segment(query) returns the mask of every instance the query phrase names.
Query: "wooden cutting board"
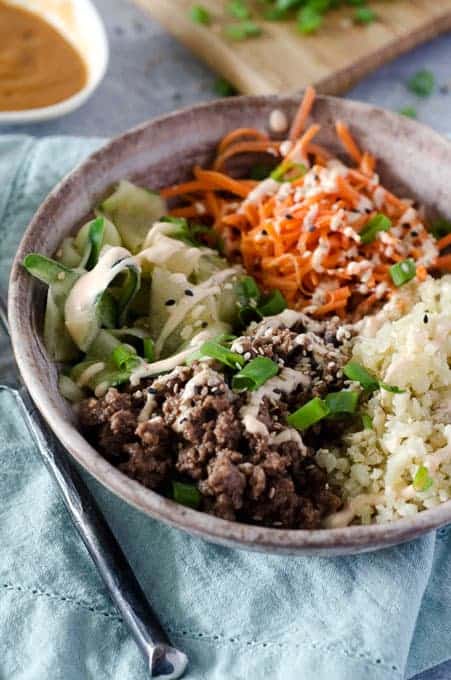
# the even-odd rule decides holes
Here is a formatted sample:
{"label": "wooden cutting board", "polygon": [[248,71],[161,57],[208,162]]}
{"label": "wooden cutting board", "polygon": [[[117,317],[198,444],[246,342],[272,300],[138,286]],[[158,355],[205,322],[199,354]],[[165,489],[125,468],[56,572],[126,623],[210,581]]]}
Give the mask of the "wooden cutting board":
{"label": "wooden cutting board", "polygon": [[384,0],[369,3],[379,16],[378,21],[366,26],[348,25],[353,9],[348,7],[328,14],[320,31],[314,36],[302,36],[296,28],[295,21],[273,22],[259,21],[263,29],[262,36],[239,42],[232,42],[223,36],[221,27],[234,20],[225,11],[227,0],[202,0],[201,4],[210,10],[215,22],[207,27],[196,24],[189,18],[189,9],[198,0],[135,0],[171,33],[215,70],[236,86],[242,94],[262,94],[298,91],[311,82],[321,92],[331,94],[343,93],[369,72],[418,44],[451,29],[451,0]]}

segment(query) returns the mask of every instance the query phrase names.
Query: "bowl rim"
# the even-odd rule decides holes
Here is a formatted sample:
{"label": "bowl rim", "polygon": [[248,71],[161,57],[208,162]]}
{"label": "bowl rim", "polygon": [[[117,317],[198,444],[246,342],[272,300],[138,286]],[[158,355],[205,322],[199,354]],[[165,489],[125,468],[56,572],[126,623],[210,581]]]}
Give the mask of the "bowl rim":
{"label": "bowl rim", "polygon": [[[111,139],[78,165],[55,186],[35,213],[22,238],[14,259],[9,284],[8,308],[13,350],[23,380],[39,410],[58,438],[82,467],[115,495],[149,516],[210,541],[228,546],[281,554],[302,555],[315,554],[340,555],[374,550],[405,542],[451,522],[451,500],[412,516],[386,523],[311,530],[300,530],[269,528],[225,520],[178,504],[145,487],[127,476],[111,464],[93,448],[75,427],[63,417],[53,405],[43,384],[37,380],[28,349],[30,342],[22,338],[20,319],[24,319],[19,283],[25,274],[21,265],[22,258],[29,250],[27,243],[32,238],[35,226],[49,205],[69,185],[75,182],[88,166],[100,161],[126,139],[132,139],[148,128],[156,127],[170,120],[210,109],[221,103],[222,110],[245,103],[252,105],[298,102],[298,96],[263,95],[236,97],[225,100],[216,100],[190,107],[144,122]],[[393,120],[399,120],[398,114],[364,103],[340,99],[341,104],[364,115],[371,111]],[[446,145],[448,154],[451,147],[450,142],[428,127],[406,119],[404,124],[427,135],[435,144]],[[338,101],[335,97],[317,96],[320,101],[331,102]]]}
{"label": "bowl rim", "polygon": [[89,10],[91,14],[99,42],[97,48],[102,59],[100,66],[96,71],[94,77],[91,77],[91,70],[86,63],[85,57],[81,55],[88,71],[87,81],[83,88],[66,99],[51,105],[30,109],[6,111],[0,111],[0,125],[18,125],[30,123],[36,123],[54,119],[68,114],[82,106],[90,97],[100,84],[104,77],[108,66],[110,54],[108,39],[104,23],[97,8],[91,0],[81,0]]}

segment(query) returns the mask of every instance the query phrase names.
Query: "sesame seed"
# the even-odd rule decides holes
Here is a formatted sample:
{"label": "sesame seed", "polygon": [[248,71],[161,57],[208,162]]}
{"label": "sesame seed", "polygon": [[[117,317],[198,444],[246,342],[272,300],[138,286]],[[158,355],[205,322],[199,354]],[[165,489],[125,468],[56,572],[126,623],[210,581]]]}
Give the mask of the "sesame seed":
{"label": "sesame seed", "polygon": [[192,290],[188,289],[187,289],[184,291],[185,295],[190,296],[194,296],[194,292]]}
{"label": "sesame seed", "polygon": [[168,299],[165,303],[166,306],[171,306],[175,305],[176,301],[173,299]]}
{"label": "sesame seed", "polygon": [[428,315],[426,313],[423,318],[423,322],[426,324],[428,323],[429,319]]}

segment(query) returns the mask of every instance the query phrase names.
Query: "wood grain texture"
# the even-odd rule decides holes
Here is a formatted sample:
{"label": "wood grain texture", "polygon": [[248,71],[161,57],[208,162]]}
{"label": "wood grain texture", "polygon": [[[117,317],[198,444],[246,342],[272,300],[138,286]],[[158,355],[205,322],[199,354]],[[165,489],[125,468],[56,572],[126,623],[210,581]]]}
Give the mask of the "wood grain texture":
{"label": "wood grain texture", "polygon": [[328,14],[323,27],[316,36],[304,36],[299,33],[293,20],[281,22],[260,22],[264,31],[260,37],[234,43],[223,36],[222,27],[234,20],[225,12],[226,0],[203,0],[202,4],[209,9],[214,19],[212,25],[207,27],[194,23],[188,15],[194,0],[134,0],[144,8],[171,33],[215,70],[236,86],[243,94],[263,94],[299,91],[311,82],[323,93],[342,94],[366,74],[416,45],[451,29],[451,0],[432,2],[428,0],[388,0],[372,3],[380,19],[368,26],[347,25],[353,9],[347,8]]}

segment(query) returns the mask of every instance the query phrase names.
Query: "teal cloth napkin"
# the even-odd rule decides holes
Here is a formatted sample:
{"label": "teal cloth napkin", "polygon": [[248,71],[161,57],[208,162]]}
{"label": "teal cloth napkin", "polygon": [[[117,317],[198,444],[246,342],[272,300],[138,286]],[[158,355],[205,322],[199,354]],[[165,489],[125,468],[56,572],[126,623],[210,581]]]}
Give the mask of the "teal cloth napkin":
{"label": "teal cloth napkin", "polygon": [[[406,545],[371,554],[345,558],[283,558],[216,547],[145,517],[87,478],[90,485],[172,639],[191,658],[187,680],[401,680],[451,657],[451,580],[448,572],[451,538],[446,529]],[[0,392],[0,679],[11,680],[134,680],[147,678],[145,665],[93,567],[39,458],[10,396]],[[0,284],[5,285],[12,257],[24,229],[35,208],[58,179],[97,146],[102,140],[50,138],[37,141],[24,136],[0,137]],[[3,350],[3,367],[8,364]]]}

